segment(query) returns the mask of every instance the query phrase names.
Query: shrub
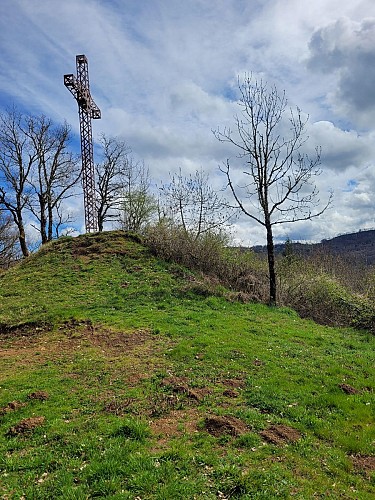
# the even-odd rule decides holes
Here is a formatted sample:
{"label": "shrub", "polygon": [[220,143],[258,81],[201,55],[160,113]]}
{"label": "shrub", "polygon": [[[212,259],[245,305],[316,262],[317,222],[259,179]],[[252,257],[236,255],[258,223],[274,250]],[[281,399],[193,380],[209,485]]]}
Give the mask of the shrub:
{"label": "shrub", "polygon": [[[277,262],[278,288],[278,304],[296,309],[300,316],[310,318],[321,324],[336,326],[350,326],[367,329],[375,332],[375,275],[373,269],[356,262],[351,263],[327,252],[317,252],[308,256],[301,256],[291,253],[279,258]],[[223,285],[231,291],[226,295],[229,299],[243,302],[252,301],[268,302],[268,281],[266,261],[249,249],[228,247],[229,237],[223,232],[212,232],[203,234],[197,239],[180,227],[169,223],[161,223],[149,229],[145,237],[145,242],[154,254],[167,261],[176,263],[202,273],[202,279],[188,285],[188,291],[204,296],[222,294],[219,285]]]}
{"label": "shrub", "polygon": [[148,230],[145,241],[153,253],[164,260],[177,263],[216,279],[222,284],[232,290],[243,292],[252,300],[261,301],[265,300],[267,292],[267,281],[263,264],[252,252],[228,247],[229,239],[223,231],[203,233],[196,239],[182,228],[172,224],[161,223]]}
{"label": "shrub", "polygon": [[375,332],[375,309],[372,301],[368,296],[357,293],[341,283],[339,277],[325,271],[322,265],[318,266],[316,261],[300,257],[292,260],[281,262],[279,266],[280,290],[280,301],[284,304],[293,308],[303,317],[308,317],[321,324],[336,326],[350,326],[368,329]]}

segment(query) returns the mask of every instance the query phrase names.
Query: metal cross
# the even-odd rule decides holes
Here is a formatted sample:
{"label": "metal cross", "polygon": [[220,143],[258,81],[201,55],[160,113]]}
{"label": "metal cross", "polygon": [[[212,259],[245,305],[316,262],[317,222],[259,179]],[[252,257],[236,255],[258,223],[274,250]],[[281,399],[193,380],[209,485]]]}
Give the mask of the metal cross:
{"label": "metal cross", "polygon": [[82,164],[82,180],[84,196],[85,220],[86,232],[90,233],[98,231],[95,182],[95,174],[93,154],[92,128],[91,119],[101,119],[101,113],[91,96],[89,86],[88,63],[87,59],[85,55],[76,55],[77,78],[72,74],[68,74],[64,75],[64,84],[69,90],[77,101],[78,105],[80,125],[81,148]]}

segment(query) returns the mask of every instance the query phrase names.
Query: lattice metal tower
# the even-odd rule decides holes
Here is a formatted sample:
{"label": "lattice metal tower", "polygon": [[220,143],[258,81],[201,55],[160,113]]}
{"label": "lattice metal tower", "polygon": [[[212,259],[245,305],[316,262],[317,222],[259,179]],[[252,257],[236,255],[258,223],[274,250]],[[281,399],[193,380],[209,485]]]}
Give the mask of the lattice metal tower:
{"label": "lattice metal tower", "polygon": [[69,90],[77,101],[78,105],[80,125],[81,148],[82,164],[82,180],[84,196],[85,220],[86,232],[89,233],[98,231],[95,185],[95,175],[93,153],[92,128],[91,119],[101,119],[101,113],[91,96],[89,86],[88,62],[85,55],[76,55],[77,78],[72,74],[68,74],[64,75],[64,84]]}

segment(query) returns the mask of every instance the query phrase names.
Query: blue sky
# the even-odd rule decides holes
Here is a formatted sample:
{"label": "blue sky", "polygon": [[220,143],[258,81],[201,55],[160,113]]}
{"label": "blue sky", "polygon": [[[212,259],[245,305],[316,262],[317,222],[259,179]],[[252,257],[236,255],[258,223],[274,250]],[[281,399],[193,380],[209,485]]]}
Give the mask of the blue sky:
{"label": "blue sky", "polygon": [[[167,181],[170,173],[180,169],[187,174],[203,167],[215,187],[220,188],[226,183],[219,171],[219,165],[236,152],[215,140],[211,129],[233,124],[237,77],[248,71],[285,91],[291,105],[298,105],[309,117],[309,147],[322,146],[322,174],[317,181],[323,201],[331,188],[335,194],[333,207],[317,220],[277,228],[276,237],[281,241],[289,238],[316,242],[340,233],[375,227],[375,3],[371,0],[224,0],[27,0],[0,0],[0,112],[13,104],[25,112],[48,115],[57,123],[66,119],[78,136],[79,127],[76,103],[63,84],[64,73],[75,73],[75,55],[84,53],[88,57],[92,95],[102,112],[102,119],[93,122],[94,137],[104,134],[124,137],[136,157],[144,160],[156,184]],[[245,245],[262,244],[265,239],[263,229],[244,217],[232,228],[237,241]],[[83,229],[82,202],[74,204],[78,227]]]}

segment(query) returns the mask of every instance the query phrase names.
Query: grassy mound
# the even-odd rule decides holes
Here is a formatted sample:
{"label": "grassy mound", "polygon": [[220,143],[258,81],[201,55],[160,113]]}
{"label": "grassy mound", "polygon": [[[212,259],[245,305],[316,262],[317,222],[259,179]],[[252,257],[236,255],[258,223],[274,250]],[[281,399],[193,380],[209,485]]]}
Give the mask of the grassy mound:
{"label": "grassy mound", "polygon": [[233,301],[230,293],[180,266],[153,257],[135,236],[115,232],[60,239],[0,276],[0,498],[140,498],[144,499],[233,498],[374,498],[374,336],[361,331],[324,327],[300,318],[290,309],[271,309],[262,305]]}

